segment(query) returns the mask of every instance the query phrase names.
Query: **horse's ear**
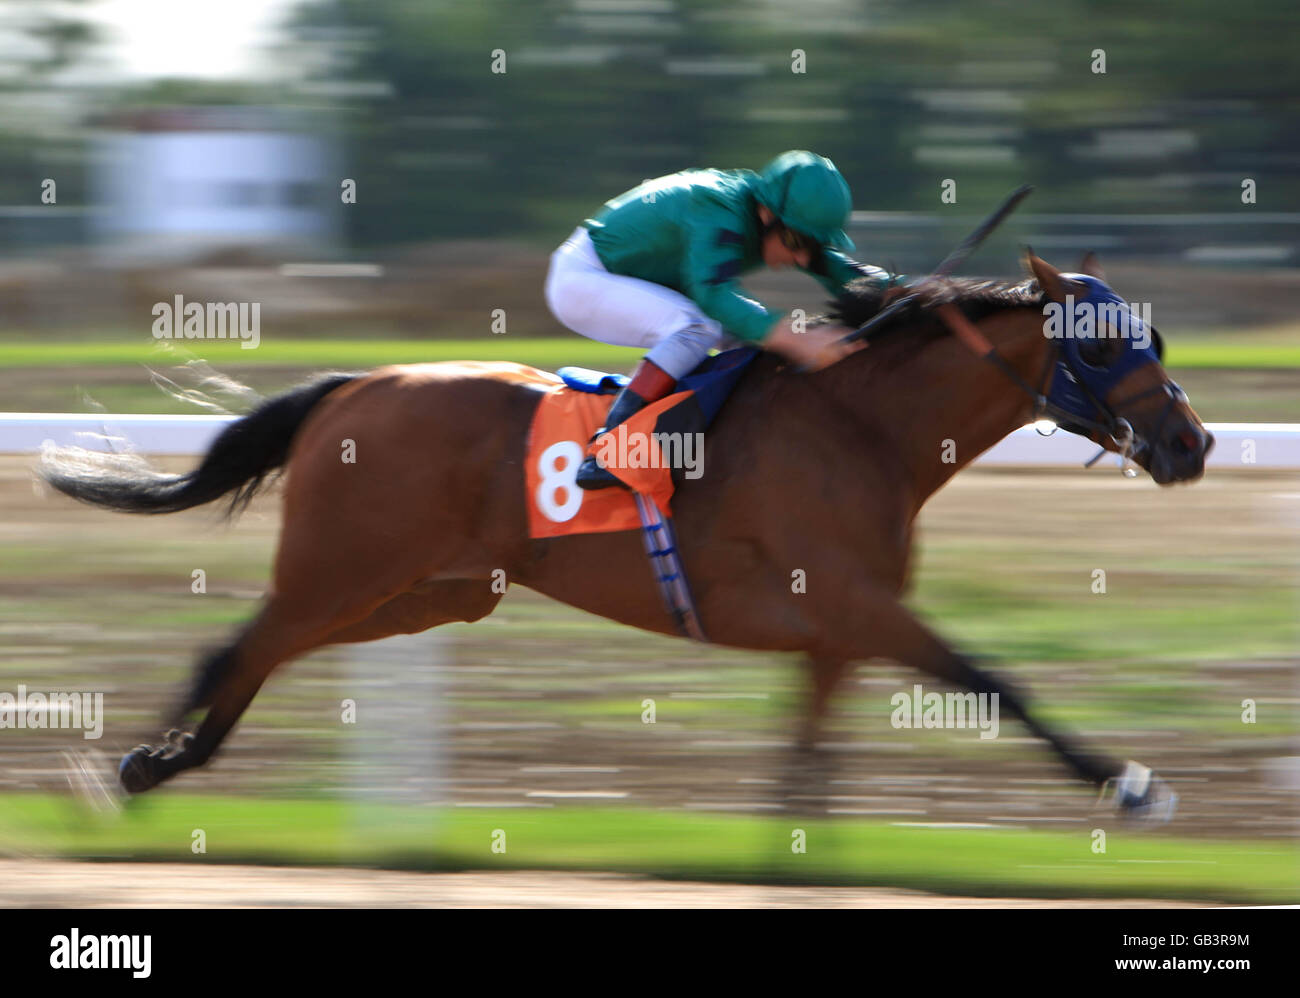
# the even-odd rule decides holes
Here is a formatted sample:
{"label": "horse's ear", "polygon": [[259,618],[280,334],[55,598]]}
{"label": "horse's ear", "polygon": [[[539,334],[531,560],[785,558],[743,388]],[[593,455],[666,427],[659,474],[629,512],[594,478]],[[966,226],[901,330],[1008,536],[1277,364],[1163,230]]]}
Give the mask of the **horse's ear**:
{"label": "horse's ear", "polygon": [[1078,272],[1094,277],[1101,281],[1106,282],[1105,274],[1100,264],[1096,254],[1092,251],[1088,251],[1083,257],[1078,267]]}
{"label": "horse's ear", "polygon": [[1063,302],[1067,294],[1072,291],[1072,287],[1066,287],[1071,283],[1062,278],[1059,270],[1035,255],[1030,248],[1026,246],[1024,258],[1024,262],[1027,269],[1037,280],[1039,285],[1051,300],[1057,302]]}

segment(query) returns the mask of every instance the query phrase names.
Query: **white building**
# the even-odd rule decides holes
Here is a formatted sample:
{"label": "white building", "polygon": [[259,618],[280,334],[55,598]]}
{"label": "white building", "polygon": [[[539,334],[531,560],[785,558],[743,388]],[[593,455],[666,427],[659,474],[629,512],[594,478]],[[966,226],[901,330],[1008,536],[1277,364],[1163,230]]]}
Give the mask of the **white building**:
{"label": "white building", "polygon": [[224,250],[256,250],[266,252],[319,253],[335,244],[341,177],[337,175],[332,144],[270,108],[187,107],[134,112],[102,121],[90,186],[93,207],[91,230],[108,258],[138,263],[143,260],[185,261]]}

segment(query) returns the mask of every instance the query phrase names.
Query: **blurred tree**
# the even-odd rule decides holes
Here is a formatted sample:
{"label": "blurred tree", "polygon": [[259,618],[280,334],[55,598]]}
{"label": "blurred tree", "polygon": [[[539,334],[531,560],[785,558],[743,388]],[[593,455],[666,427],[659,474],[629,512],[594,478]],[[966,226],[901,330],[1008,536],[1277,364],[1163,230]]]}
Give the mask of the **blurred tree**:
{"label": "blurred tree", "polygon": [[[741,6],[716,0],[632,0],[621,2],[478,0],[470,5],[445,0],[329,0],[300,8],[291,27],[299,41],[327,49],[303,82],[306,92],[333,95],[363,210],[348,214],[353,237],[362,242],[513,233],[554,240],[606,199],[649,177],[689,166],[756,167],[782,149],[807,146],[832,157],[847,174],[860,208],[938,210],[941,180],[957,179],[962,212],[987,205],[1019,182],[1038,184],[1037,210],[1230,210],[1240,204],[1238,174],[1257,178],[1277,211],[1293,205],[1299,192],[1300,130],[1294,126],[1300,67],[1291,50],[1300,16],[1289,0],[1256,0],[1248,16],[1207,0],[1188,0],[1178,8],[1117,0],[1068,0],[1045,6],[1014,0],[814,0],[796,4],[763,0]],[[1098,72],[1096,51],[1104,50],[1105,72]]]}
{"label": "blurred tree", "polygon": [[41,182],[55,172],[59,204],[81,204],[84,191],[84,175],[81,169],[82,141],[76,129],[79,113],[76,102],[60,92],[58,76],[91,50],[100,38],[96,28],[78,15],[88,0],[74,0],[56,5],[35,0],[4,0],[0,5],[0,47],[5,55],[0,68],[0,204],[30,206],[40,204]]}

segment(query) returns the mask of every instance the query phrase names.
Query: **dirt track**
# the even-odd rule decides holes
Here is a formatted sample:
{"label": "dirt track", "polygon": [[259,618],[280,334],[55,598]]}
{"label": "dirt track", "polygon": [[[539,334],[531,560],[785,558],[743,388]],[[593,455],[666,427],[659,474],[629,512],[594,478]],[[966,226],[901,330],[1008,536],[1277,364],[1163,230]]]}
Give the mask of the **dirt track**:
{"label": "dirt track", "polygon": [[529,872],[428,874],[352,869],[325,869],[213,865],[210,869],[178,864],[91,863],[61,861],[5,860],[0,861],[0,907],[208,908],[213,907],[380,907],[409,908],[447,907],[744,908],[1063,908],[1187,907],[1176,902],[1137,900],[1052,900],[956,897],[887,889],[734,885],[658,881],[618,875]]}
{"label": "dirt track", "polygon": [[[417,800],[455,806],[534,808],[593,798],[673,811],[767,813],[784,757],[797,676],[781,661],[723,649],[695,649],[601,625],[523,592],[491,619],[449,632],[433,653],[325,652],[296,664],[266,690],[217,764],[187,776],[185,790],[269,798],[310,790],[344,800]],[[108,710],[100,749],[106,766],[152,730],[202,644],[224,634],[260,592],[279,519],[270,498],[220,535],[199,513],[144,522],[64,505],[33,493],[26,461],[0,457],[0,648],[0,691],[51,682],[104,691]],[[923,575],[966,608],[1005,610],[1017,592],[1034,608],[1008,617],[991,636],[1034,641],[1041,611],[1064,590],[1086,594],[1091,565],[1112,566],[1117,595],[1153,610],[1151,633],[1175,635],[1191,618],[1170,617],[1168,607],[1200,606],[1208,624],[1230,623],[1215,601],[1241,587],[1259,597],[1295,589],[1294,475],[1220,476],[1168,496],[1112,476],[1024,476],[971,472],[938,497],[929,514]],[[1106,614],[1084,594],[1078,611],[1093,623],[1057,629],[1071,642],[1084,626],[1111,630],[1136,650],[1108,658],[1018,655],[1017,674],[1122,757],[1140,758],[1174,783],[1183,799],[1176,833],[1191,837],[1271,840],[1296,833],[1294,758],[1295,661],[1290,655],[1206,656],[1142,644],[1146,622]],[[889,889],[741,886],[557,873],[420,874],[366,870],[0,860],[0,907],[437,906],[851,907],[1161,906],[1166,902],[962,898]],[[887,821],[1085,830],[1097,799],[1064,780],[1055,760],[1014,732],[990,746],[893,729],[879,704],[914,678],[907,671],[876,663],[846,691],[826,734],[835,767],[826,813]],[[0,749],[0,791],[66,792],[64,731],[7,732]],[[340,699],[360,694],[375,706],[375,742],[344,742],[337,722]],[[1246,695],[1278,708],[1269,727],[1240,731],[1235,711]],[[206,566],[213,590],[200,600],[189,592],[192,567]],[[1258,622],[1263,637],[1292,626],[1290,612]],[[660,701],[658,723],[641,723],[646,696]]]}
{"label": "dirt track", "polygon": [[[538,807],[570,797],[621,800],[635,806],[765,813],[786,760],[801,676],[782,657],[689,646],[600,623],[519,589],[486,621],[435,631],[436,647],[339,646],[295,663],[268,683],[217,764],[185,776],[189,791],[275,796],[311,791],[354,797],[360,790],[342,759],[361,759],[367,774],[361,792],[459,806]],[[1294,474],[1220,475],[1183,491],[1163,492],[1115,475],[1037,475],[969,471],[936,498],[926,515],[921,575],[980,631],[978,611],[1004,613],[1038,599],[1034,613],[1010,614],[987,638],[1034,646],[1055,613],[1060,639],[1087,651],[1050,662],[1017,652],[1022,661],[1002,663],[1044,701],[1077,712],[1082,734],[1098,737],[1114,755],[1140,759],[1175,784],[1182,798],[1179,835],[1235,837],[1293,835],[1297,797],[1279,761],[1297,756],[1284,713],[1271,712],[1273,728],[1240,730],[1229,707],[1249,697],[1283,708],[1296,698],[1293,658],[1265,655],[1199,658],[1194,648],[1172,655],[1133,617],[1107,617],[1086,582],[1095,565],[1108,565],[1122,599],[1105,604],[1107,614],[1136,599],[1171,637],[1192,619],[1170,619],[1168,607],[1200,606],[1208,626],[1232,624],[1217,602],[1239,590],[1260,596],[1295,589]],[[104,690],[104,739],[96,743],[110,766],[125,750],[159,733],[158,720],[189,674],[196,651],[223,638],[260,595],[280,521],[273,493],[233,526],[216,529],[210,510],[135,520],[33,493],[29,458],[0,458],[0,691],[56,681],[70,689]],[[842,692],[823,739],[835,764],[828,808],[833,813],[896,820],[1083,827],[1096,798],[1066,781],[1055,758],[1018,740],[1013,728],[995,744],[974,749],[956,734],[900,732],[890,725],[888,697],[911,686],[916,674],[884,662],[860,670]],[[67,787],[58,752],[70,747],[65,731],[28,730],[0,738],[0,790],[62,792]],[[337,713],[343,698],[365,697],[375,719],[346,736]],[[1246,636],[1270,638],[1291,628],[1291,604]],[[191,570],[204,565],[212,590],[200,598],[190,592]],[[641,723],[642,704],[648,696],[659,703],[655,724]],[[1137,645],[1131,656],[1108,651],[1118,638]],[[1092,645],[1084,630],[1118,632]],[[1062,613],[1079,613],[1080,624],[1060,624]]]}

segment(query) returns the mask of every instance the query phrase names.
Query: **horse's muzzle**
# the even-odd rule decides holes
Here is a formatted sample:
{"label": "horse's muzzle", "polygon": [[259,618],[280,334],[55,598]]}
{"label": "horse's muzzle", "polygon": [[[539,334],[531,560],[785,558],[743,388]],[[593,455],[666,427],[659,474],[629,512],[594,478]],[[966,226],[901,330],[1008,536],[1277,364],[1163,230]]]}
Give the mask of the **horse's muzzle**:
{"label": "horse's muzzle", "polygon": [[1215,442],[1213,435],[1196,420],[1184,418],[1174,421],[1174,425],[1166,431],[1162,438],[1153,443],[1148,468],[1153,480],[1160,485],[1196,481],[1203,473],[1206,459]]}

